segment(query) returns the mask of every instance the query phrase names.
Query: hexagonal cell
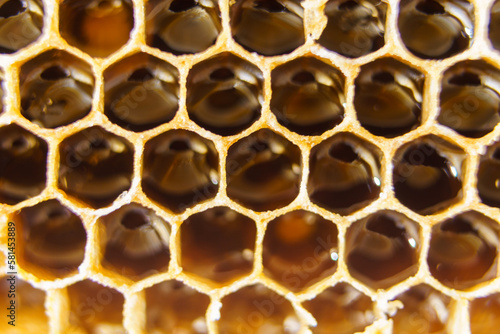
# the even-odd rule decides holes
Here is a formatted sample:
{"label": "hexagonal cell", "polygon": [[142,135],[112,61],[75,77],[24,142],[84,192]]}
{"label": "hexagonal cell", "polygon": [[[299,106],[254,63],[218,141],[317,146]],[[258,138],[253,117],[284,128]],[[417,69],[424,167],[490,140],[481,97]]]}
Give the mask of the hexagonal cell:
{"label": "hexagonal cell", "polygon": [[272,96],[270,104],[271,111],[275,114],[280,124],[295,132],[304,135],[320,135],[343,121],[345,100],[344,91],[344,76],[340,71],[313,57],[302,57],[291,61],[279,66],[272,71]]}
{"label": "hexagonal cell", "polygon": [[299,291],[333,274],[337,268],[338,252],[338,230],[336,225],[316,214],[300,210],[288,213],[275,219],[268,223],[263,242],[263,259],[264,273],[294,292]]}
{"label": "hexagonal cell", "polygon": [[52,199],[30,207],[24,207],[12,217],[18,231],[18,251],[17,258],[18,264],[26,270],[33,273],[39,277],[47,279],[62,278],[77,273],[78,269],[84,258],[87,235],[81,219],[57,200]]}
{"label": "hexagonal cell", "polygon": [[206,295],[202,294],[178,281],[166,281],[145,289],[146,301],[146,329],[148,333],[167,334],[171,333],[202,334],[208,333],[205,315],[211,299]]}
{"label": "hexagonal cell", "polygon": [[124,298],[122,294],[116,290],[97,283],[90,280],[85,280],[76,283],[68,287],[67,291],[69,299],[69,309],[70,313],[69,322],[73,331],[89,333],[127,333],[122,324],[123,320],[123,310]]}
{"label": "hexagonal cell", "polygon": [[418,259],[420,247],[419,225],[402,214],[396,212],[384,210],[380,211],[354,223],[348,228],[346,236],[346,260],[349,271],[353,277],[374,289],[386,289],[398,283],[415,274],[418,269]]}
{"label": "hexagonal cell", "polygon": [[500,75],[500,70],[482,60],[471,61],[467,60],[456,64],[444,72],[441,83],[440,104],[440,112],[438,118],[438,122],[453,129],[461,135],[474,138],[482,137],[493,130],[500,120],[500,116],[498,112],[498,107],[500,104],[500,97],[498,89],[500,82],[498,78]]}
{"label": "hexagonal cell", "polygon": [[326,5],[324,11],[328,19],[327,24],[320,37],[318,43],[330,50],[350,58],[356,58],[373,52],[381,48],[384,44],[385,23],[387,7],[387,4],[377,0],[359,1],[361,0],[329,0]]}
{"label": "hexagonal cell", "polygon": [[36,196],[45,188],[46,182],[46,175],[48,146],[45,141],[26,130],[15,124],[11,124],[0,128],[0,202],[12,205],[16,204],[26,199]]}
{"label": "hexagonal cell", "polygon": [[461,200],[462,196],[462,177],[465,166],[465,154],[462,149],[437,136],[429,135],[415,140],[399,148],[394,157],[393,185],[396,198],[403,204],[412,210],[422,215],[428,215],[436,213]]}
{"label": "hexagonal cell", "polygon": [[214,44],[222,28],[221,23],[220,12],[217,0],[152,0],[147,3],[146,24],[147,44],[158,49],[178,55],[202,52]]}
{"label": "hexagonal cell", "polygon": [[478,194],[482,202],[489,206],[500,207],[500,141],[488,147],[485,154],[480,157],[480,163],[477,174],[477,186]]}
{"label": "hexagonal cell", "polygon": [[240,204],[255,211],[262,211],[273,210],[287,205],[295,199],[299,192],[301,173],[301,153],[298,147],[279,135],[268,129],[261,129],[240,140],[229,148],[226,162],[227,184],[227,193],[230,198]]}
{"label": "hexagonal cell", "polygon": [[29,45],[38,39],[42,32],[43,26],[44,7],[42,0],[2,0],[0,3],[0,53],[7,54],[13,53]]}
{"label": "hexagonal cell", "polygon": [[100,247],[102,256],[100,260],[103,267],[129,279],[136,281],[160,272],[167,272],[170,259],[169,241],[170,229],[169,224],[152,210],[135,203],[126,205],[111,213],[99,219],[100,228],[99,233]]}
{"label": "hexagonal cell", "polygon": [[342,215],[348,215],[362,208],[378,198],[381,184],[380,165],[382,154],[377,147],[349,133],[339,133],[312,148],[310,156],[310,172],[307,187],[311,201],[321,207]]}
{"label": "hexagonal cell", "polygon": [[418,71],[403,63],[391,58],[381,58],[362,66],[359,74],[355,81],[355,90],[354,105],[357,117],[362,126],[374,135],[392,138],[407,133],[420,125],[423,93],[424,76]]}
{"label": "hexagonal cell", "polygon": [[279,334],[283,333],[292,334],[298,333],[300,328],[300,324],[292,306],[284,297],[267,288],[261,284],[254,285],[245,287],[229,295],[225,296],[222,300],[221,316],[218,324],[219,334],[226,334],[241,333],[258,334],[263,333],[270,334]]}
{"label": "hexagonal cell", "polygon": [[83,130],[64,139],[60,144],[59,149],[60,161],[58,181],[58,186],[68,194],[80,201],[94,208],[101,208],[109,205],[123,192],[129,189],[132,180],[134,150],[132,144],[125,139],[111,133],[98,126],[94,126]]}
{"label": "hexagonal cell", "polygon": [[433,226],[430,245],[427,260],[431,274],[443,284],[454,289],[466,289],[480,283],[495,278],[497,273],[497,255],[500,244],[500,227],[497,222],[477,212],[466,212]]}
{"label": "hexagonal cell", "polygon": [[148,197],[175,213],[179,213],[199,203],[214,197],[218,190],[219,179],[218,164],[218,154],[212,142],[190,131],[177,129],[166,132],[148,141],[145,145],[143,161],[142,186],[143,190]]}
{"label": "hexagonal cell", "polygon": [[[0,307],[4,310],[4,321],[0,321],[0,331],[3,333],[49,333],[49,327],[47,314],[46,316],[44,305],[46,297],[46,293],[42,290],[33,287],[27,282],[17,277],[13,281],[11,276],[0,277]],[[13,299],[15,302],[15,311],[9,310]],[[12,320],[15,326],[8,323]],[[10,297],[13,293],[16,297]]]}
{"label": "hexagonal cell", "polygon": [[290,53],[305,42],[303,19],[304,11],[300,0],[238,0],[230,7],[230,14],[231,26],[233,37],[241,46],[251,52],[256,52],[265,56],[272,56]]}
{"label": "hexagonal cell", "polygon": [[304,307],[313,315],[317,322],[317,326],[310,328],[313,334],[351,334],[364,331],[365,328],[373,323],[375,319],[374,308],[374,304],[370,298],[347,283],[339,283],[333,287],[328,288],[311,300],[303,302]]}
{"label": "hexagonal cell", "polygon": [[55,49],[46,52],[30,60],[21,67],[20,76],[21,114],[39,127],[54,128],[72,123],[84,117],[91,111],[94,86],[94,78],[91,67],[84,61],[64,51]]}
{"label": "hexagonal cell", "polygon": [[230,53],[225,52],[194,65],[190,71],[187,80],[187,96],[186,105],[189,116],[195,123],[210,131],[223,136],[234,135],[251,126],[261,116],[261,104],[264,100],[262,94],[263,77],[260,69],[248,62]]}
{"label": "hexagonal cell", "polygon": [[59,9],[59,15],[60,21],[59,28],[61,36],[71,45],[76,47],[94,57],[106,57],[118,50],[129,40],[130,33],[134,26],[133,7],[132,0],[62,0]]}
{"label": "hexagonal cell", "polygon": [[256,225],[251,219],[228,208],[222,207],[216,207],[193,215],[183,222],[180,228],[181,256],[181,265],[185,271],[218,283],[227,283],[248,274],[252,271],[256,234]]}
{"label": "hexagonal cell", "polygon": [[450,314],[451,298],[445,295],[429,286],[424,284],[420,284],[409,289],[395,298],[404,304],[393,317],[394,325],[393,330],[395,334],[409,334],[418,333],[441,334],[448,333],[447,324]]}
{"label": "hexagonal cell", "polygon": [[468,49],[472,43],[474,28],[473,8],[472,4],[464,0],[402,0],[399,9],[398,27],[402,41],[408,50],[418,57],[425,59],[441,59],[449,57]]}
{"label": "hexagonal cell", "polygon": [[134,131],[144,131],[165,123],[173,119],[178,108],[179,85],[178,80],[179,73],[175,67],[157,58],[145,53],[138,53],[113,64],[104,71],[104,94],[105,113],[110,120],[126,129]]}
{"label": "hexagonal cell", "polygon": [[490,11],[490,17],[488,29],[488,36],[490,40],[490,41],[495,49],[500,50],[500,1],[496,0],[493,4]]}
{"label": "hexagonal cell", "polygon": [[471,334],[488,334],[493,333],[500,328],[500,317],[498,316],[500,313],[500,293],[496,293],[485,297],[475,299],[470,302],[469,307],[470,316]]}

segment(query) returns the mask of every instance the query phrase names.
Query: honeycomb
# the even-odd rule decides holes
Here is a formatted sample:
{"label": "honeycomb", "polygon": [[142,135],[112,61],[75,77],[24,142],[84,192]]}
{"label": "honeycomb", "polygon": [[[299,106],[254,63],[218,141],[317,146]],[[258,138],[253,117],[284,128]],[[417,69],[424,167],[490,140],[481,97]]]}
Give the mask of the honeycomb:
{"label": "honeycomb", "polygon": [[4,315],[0,327],[1,333],[203,333],[238,334],[319,333],[471,334],[496,333],[500,325],[500,67],[500,0],[0,0],[0,238],[1,258],[0,307],[6,315],[10,299],[8,226],[16,225],[16,327],[9,325]]}

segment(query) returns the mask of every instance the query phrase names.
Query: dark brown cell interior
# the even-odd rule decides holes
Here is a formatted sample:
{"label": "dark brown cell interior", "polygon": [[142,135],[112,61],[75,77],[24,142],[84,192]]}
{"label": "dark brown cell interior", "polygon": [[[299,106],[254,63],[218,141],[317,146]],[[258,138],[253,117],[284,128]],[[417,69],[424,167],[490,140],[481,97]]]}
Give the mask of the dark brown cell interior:
{"label": "dark brown cell interior", "polygon": [[33,206],[24,208],[14,216],[18,230],[18,242],[20,247],[17,260],[24,269],[40,277],[49,279],[60,278],[76,273],[79,266],[83,261],[87,237],[85,229],[80,218],[56,200],[52,199]]}
{"label": "dark brown cell interior", "polygon": [[366,1],[368,2],[350,0],[346,1],[340,1],[330,0],[325,7],[325,14],[328,20],[326,26],[317,42],[330,50],[350,58],[356,58],[378,50],[384,45],[385,21],[387,6],[385,3],[376,1]]}
{"label": "dark brown cell interior", "polygon": [[480,214],[473,212],[468,212],[447,220],[432,229],[431,241],[427,260],[431,274],[442,283],[454,289],[465,289],[496,277],[496,262],[499,245],[490,241],[499,237],[499,230],[496,222]]}
{"label": "dark brown cell interior", "polygon": [[101,260],[103,267],[135,281],[157,273],[167,271],[170,259],[169,240],[163,239],[169,237],[170,225],[152,211],[138,204],[133,203],[125,206],[100,219],[103,228],[100,239],[103,256]]}
{"label": "dark brown cell interior", "polygon": [[500,319],[498,315],[500,314],[500,293],[495,293],[488,296],[472,300],[469,305],[471,330],[471,334],[489,334],[495,332],[500,327]]}
{"label": "dark brown cell interior", "polygon": [[58,50],[50,50],[29,61],[21,67],[20,78],[21,112],[24,117],[41,127],[48,128],[55,128],[70,124],[84,117],[91,111],[94,87],[94,78],[90,66],[83,61],[64,51]]}
{"label": "dark brown cell interior", "polygon": [[201,334],[208,333],[205,316],[210,300],[208,296],[198,292],[190,287],[178,281],[166,281],[153,286],[145,290],[146,300],[146,328],[148,332],[166,334],[178,332],[189,334]]}
{"label": "dark brown cell interior", "polygon": [[481,156],[480,163],[477,174],[477,189],[481,201],[487,205],[494,207],[500,207],[500,147],[499,143],[495,143],[487,149],[486,155]]}
{"label": "dark brown cell interior", "polygon": [[4,18],[8,18],[19,14],[25,11],[26,7],[21,0],[9,0],[0,6],[0,17]]}
{"label": "dark brown cell interior", "polygon": [[[311,150],[310,161],[310,171],[307,189],[312,202],[328,210],[344,215],[350,214],[369,204],[379,196],[381,179],[379,174],[380,164],[380,153],[375,147],[349,134],[340,134],[320,143]],[[366,159],[367,155],[371,158]]]}
{"label": "dark brown cell interior", "polygon": [[210,0],[206,2],[202,2],[197,0],[176,0],[169,2],[158,0],[148,1],[146,16],[147,44],[158,49],[178,55],[198,53],[205,50],[214,44],[222,28],[220,14],[217,1]]}
{"label": "dark brown cell interior", "polygon": [[67,288],[67,292],[69,300],[69,319],[70,325],[75,327],[88,333],[108,332],[125,333],[125,329],[122,324],[123,320],[123,312],[124,298],[122,294],[116,290],[97,283],[90,280],[85,280],[75,283]]}
{"label": "dark brown cell interior", "polygon": [[424,284],[420,284],[409,289],[395,298],[403,303],[403,307],[399,309],[393,318],[394,324],[394,333],[447,333],[446,327],[448,318],[450,314],[451,298],[443,294],[429,286]]}
{"label": "dark brown cell interior", "polygon": [[263,243],[263,262],[265,274],[269,276],[292,291],[299,291],[334,273],[337,267],[338,253],[337,239],[338,231],[336,225],[315,214],[300,210],[288,213],[270,222],[267,226]]}
{"label": "dark brown cell interior", "polygon": [[488,36],[492,44],[495,49],[500,50],[500,1],[496,0],[492,5],[489,19],[488,32]]}
{"label": "dark brown cell interior", "polygon": [[2,1],[0,8],[0,17],[1,21],[0,26],[2,29],[0,35],[0,53],[9,54],[13,53],[27,46],[37,40],[42,33],[43,25],[43,12],[44,10],[42,1],[38,0],[29,1],[13,0]]}
{"label": "dark brown cell interior", "polygon": [[248,286],[222,298],[221,317],[217,324],[220,334],[231,334],[240,332],[256,334],[261,333],[263,328],[266,328],[266,334],[282,334],[280,333],[294,334],[298,332],[299,322],[290,302],[280,295],[258,283],[257,285]]}
{"label": "dark brown cell interior", "polygon": [[0,202],[11,205],[16,204],[26,199],[36,196],[45,188],[46,180],[47,155],[48,149],[47,142],[15,124],[11,124],[0,128]]}
{"label": "dark brown cell interior", "polygon": [[108,132],[100,127],[95,126],[81,131],[63,140],[59,147],[60,161],[58,186],[68,194],[82,202],[94,208],[101,208],[109,205],[123,192],[129,189],[133,171],[133,162],[134,150],[132,145],[125,139]]}
{"label": "dark brown cell interior", "polygon": [[104,79],[105,83],[104,94],[105,113],[110,120],[124,128],[136,132],[148,130],[172,120],[176,114],[178,107],[179,92],[178,73],[177,69],[163,61],[143,53],[139,53],[115,63],[104,72]]}
{"label": "dark brown cell interior", "polygon": [[182,223],[180,230],[181,254],[181,265],[185,271],[220,284],[229,282],[250,273],[253,267],[253,254],[255,246],[256,232],[255,223],[249,218],[227,208],[221,207],[216,207],[192,216]]}
{"label": "dark brown cell interior", "polygon": [[271,56],[285,54],[291,52],[304,43],[304,30],[302,14],[297,14],[294,10],[293,5],[297,6],[301,6],[300,1],[295,0],[291,0],[292,4],[275,0],[240,0],[231,6],[230,13],[231,27],[234,40],[248,51],[257,53],[266,56]]}
{"label": "dark brown cell interior", "polygon": [[346,262],[351,275],[374,289],[386,289],[415,274],[418,268],[418,254],[419,246],[418,226],[403,215],[395,212],[386,211],[376,213],[364,219],[353,224],[348,230],[346,237]]}
{"label": "dark brown cell interior", "polygon": [[[424,76],[416,70],[391,58],[382,58],[361,67],[361,71],[355,81],[355,90],[354,105],[357,117],[362,126],[375,135],[391,138],[402,135],[418,127],[421,121],[421,99],[415,98],[422,95]],[[408,82],[401,80],[405,78]]]}
{"label": "dark brown cell interior", "polygon": [[286,139],[268,129],[262,129],[240,140],[229,148],[226,162],[227,184],[227,193],[230,198],[242,205],[256,211],[262,211],[273,210],[287,205],[295,199],[299,192],[301,173],[300,149]]}
{"label": "dark brown cell interior", "polygon": [[106,57],[115,52],[129,40],[130,33],[134,26],[133,7],[132,1],[128,0],[119,0],[115,1],[107,0],[93,0],[89,1],[79,0],[65,0],[60,4],[59,11],[60,24],[59,28],[61,35],[67,42],[94,57]]}
{"label": "dark brown cell interior", "polygon": [[[4,311],[5,321],[0,322],[0,330],[4,333],[12,332],[12,328],[16,328],[14,332],[25,333],[32,332],[45,333],[49,332],[49,324],[48,317],[45,311],[44,305],[46,297],[46,293],[42,290],[37,289],[27,282],[18,277],[13,280],[11,275],[0,277],[0,306]],[[11,307],[11,301],[15,301],[15,310],[12,318],[8,317],[11,313],[8,307]],[[14,321],[15,327],[7,322]]]}
{"label": "dark brown cell interior", "polygon": [[[418,57],[425,59],[444,59],[466,50],[470,46],[473,36],[473,26],[468,26],[467,20],[473,21],[473,7],[469,2],[453,0],[405,0],[400,3],[400,11],[398,19],[398,26],[401,38],[408,50]],[[453,14],[460,11],[469,18],[462,18],[458,15]]]}
{"label": "dark brown cell interior", "polygon": [[478,138],[483,136],[492,131],[500,121],[500,96],[495,87],[498,82],[497,77],[499,73],[498,69],[483,61],[465,61],[455,65],[445,72],[441,83],[440,108],[438,122],[453,129],[460,134],[467,137]]}
{"label": "dark brown cell interior", "polygon": [[[454,166],[452,162],[446,157],[445,153],[448,149],[444,146],[440,146],[441,139],[432,137],[433,139],[426,141],[415,142],[400,150],[396,155],[396,159],[394,165],[393,184],[396,198],[403,204],[414,211],[420,214],[425,215],[433,214],[442,210],[460,199],[462,195],[461,166]],[[449,154],[456,155],[463,160],[463,153],[454,148],[449,150]]]}
{"label": "dark brown cell interior", "polygon": [[189,116],[195,123],[210,131],[223,136],[233,135],[239,133],[250,126],[259,118],[261,113],[262,89],[263,82],[261,71],[253,65],[229,53],[223,53],[195,65],[191,70],[187,79],[187,96],[186,105]]}
{"label": "dark brown cell interior", "polygon": [[183,212],[188,208],[214,197],[218,190],[219,177],[218,168],[218,154],[212,142],[192,132],[185,130],[172,130],[154,138],[146,143],[144,152],[142,178],[142,187],[147,196],[175,213]]}
{"label": "dark brown cell interior", "polygon": [[[280,123],[287,128],[302,135],[320,135],[324,132],[333,128],[343,120],[344,114],[344,79],[342,74],[337,70],[314,58],[308,57],[302,57],[289,62],[276,68],[272,72],[272,94],[270,107]],[[327,76],[326,81],[323,76]],[[325,83],[328,79],[329,83]]]}
{"label": "dark brown cell interior", "polygon": [[363,331],[365,327],[373,323],[375,317],[373,309],[374,305],[370,298],[346,283],[339,283],[333,287],[328,288],[324,291],[317,295],[314,299],[304,302],[303,306],[313,315],[317,322],[317,326],[310,328],[313,334],[350,334]]}

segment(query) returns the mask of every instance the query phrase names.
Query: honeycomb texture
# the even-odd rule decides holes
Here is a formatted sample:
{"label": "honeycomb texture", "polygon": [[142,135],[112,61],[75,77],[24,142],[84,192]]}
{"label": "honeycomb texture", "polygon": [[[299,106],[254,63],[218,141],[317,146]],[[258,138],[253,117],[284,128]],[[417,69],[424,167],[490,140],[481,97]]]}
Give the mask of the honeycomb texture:
{"label": "honeycomb texture", "polygon": [[[0,208],[1,264],[7,259],[7,227],[10,220],[17,226],[17,327],[0,322],[1,333],[266,333],[417,333],[486,334],[498,332],[500,313],[500,130],[499,119],[500,0],[117,0],[0,0]],[[4,276],[0,284],[0,308],[6,310],[8,284]]]}

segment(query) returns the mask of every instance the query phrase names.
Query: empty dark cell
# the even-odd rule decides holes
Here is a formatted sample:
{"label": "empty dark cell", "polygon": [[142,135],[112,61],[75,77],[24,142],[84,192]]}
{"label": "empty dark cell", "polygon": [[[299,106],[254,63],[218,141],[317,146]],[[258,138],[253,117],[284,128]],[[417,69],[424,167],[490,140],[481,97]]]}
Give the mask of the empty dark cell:
{"label": "empty dark cell", "polygon": [[22,115],[34,123],[45,128],[55,128],[70,124],[84,117],[91,111],[94,87],[94,78],[90,66],[83,61],[70,54],[60,50],[50,50],[29,61],[21,67],[20,78],[21,110]]}
{"label": "empty dark cell", "polygon": [[391,138],[404,134],[414,129],[420,124],[423,83],[424,78],[422,74],[408,66],[390,58],[382,58],[363,66],[355,82],[355,90],[354,105],[357,117],[362,126],[375,135]]}
{"label": "empty dark cell", "polygon": [[293,201],[298,194],[301,174],[300,149],[284,138],[267,129],[262,129],[239,141],[229,148],[226,165],[226,169],[228,180],[227,193],[230,198],[242,205],[256,211],[262,211],[273,210],[286,205]]}
{"label": "empty dark cell", "polygon": [[446,126],[451,128],[460,134],[467,137],[478,138],[483,136],[492,131],[500,120],[500,96],[496,88],[498,84],[498,76],[500,72],[496,68],[482,60],[477,61],[466,61],[458,63],[445,72],[441,83],[442,87],[440,98],[440,109],[438,118],[438,122]]}
{"label": "empty dark cell", "polygon": [[26,199],[36,196],[45,188],[46,180],[47,155],[48,149],[47,143],[24,129],[14,124],[0,128],[0,202],[12,205],[16,204]]}
{"label": "empty dark cell", "polygon": [[[312,149],[310,157],[310,173],[307,187],[309,195],[313,203],[336,213],[347,215],[367,205],[379,196],[381,181],[379,173],[379,152],[369,144],[349,134],[340,134],[321,143]],[[363,157],[371,157],[367,159]]]}
{"label": "empty dark cell", "polygon": [[[250,286],[244,287],[222,298],[221,316],[217,323],[220,334],[232,334],[240,331],[257,334],[263,328],[269,329],[265,333],[274,334],[280,333],[295,334],[299,332],[298,319],[290,302],[282,296],[260,284]],[[265,316],[255,316],[256,321],[248,321],[250,315],[254,314],[263,315],[263,305],[266,305]]]}
{"label": "empty dark cell", "polygon": [[[443,59],[452,56],[465,50],[470,46],[473,36],[473,7],[469,2],[460,0],[405,0],[400,3],[400,10],[398,20],[398,27],[403,42],[410,52],[423,59]],[[455,15],[455,11],[464,13],[464,15]]]}
{"label": "empty dark cell", "polygon": [[317,334],[350,334],[364,331],[365,327],[371,324],[375,320],[374,309],[374,304],[370,298],[346,283],[338,283],[333,287],[329,287],[314,298],[303,303],[304,307],[312,314],[317,321],[317,326],[311,328],[312,333]]}
{"label": "empty dark cell", "polygon": [[138,53],[110,66],[104,73],[104,79],[105,83],[104,92],[105,113],[111,121],[126,129],[137,132],[148,130],[170,121],[175,117],[178,107],[178,96],[179,92],[178,73],[177,69],[169,64],[148,54]]}
{"label": "empty dark cell", "polygon": [[130,33],[134,26],[133,7],[132,1],[128,0],[119,0],[115,1],[101,0],[93,0],[89,1],[81,0],[65,0],[60,4],[59,11],[60,22],[59,27],[61,35],[67,42],[94,57],[106,57],[113,53],[126,44],[130,37]]}
{"label": "empty dark cell", "polygon": [[101,208],[109,205],[123,192],[130,188],[133,170],[133,159],[134,151],[132,145],[126,140],[106,131],[99,127],[90,127],[63,140],[59,148],[60,160],[58,186],[71,196],[94,208]]}
{"label": "empty dark cell", "polygon": [[460,173],[462,166],[454,166],[437,147],[430,143],[415,143],[404,149],[404,155],[395,162],[393,181],[395,194],[400,202],[418,213],[425,215],[436,213],[456,201],[461,197],[462,182]]}
{"label": "empty dark cell", "polygon": [[[83,281],[78,282],[67,287],[67,293],[69,301],[69,322],[71,326],[88,333],[97,332],[103,328],[110,328],[114,331],[119,332],[126,332],[122,324],[123,320],[123,316],[124,296],[118,291],[87,279]],[[96,306],[95,311],[92,307],[92,316],[88,316],[88,313],[82,312],[82,308],[89,307],[89,301]]]}
{"label": "empty dark cell", "polygon": [[190,118],[200,126],[210,131],[223,136],[234,135],[249,127],[259,118],[261,113],[262,89],[263,81],[261,72],[257,67],[229,53],[222,53],[194,66],[189,73],[187,81],[187,108]]}
{"label": "empty dark cell", "polygon": [[432,275],[444,284],[455,289],[466,289],[480,283],[496,277],[496,258],[498,251],[499,243],[491,240],[498,240],[499,230],[496,222],[476,212],[467,212],[448,220],[447,220],[433,228],[428,257],[429,268]]}
{"label": "empty dark cell", "polygon": [[319,135],[328,130],[332,129],[342,121],[344,116],[344,79],[341,72],[314,58],[308,57],[303,57],[291,61],[272,70],[272,94],[270,108],[277,118],[278,122],[287,128],[302,135]]}
{"label": "empty dark cell", "polygon": [[175,213],[179,213],[199,203],[214,197],[218,190],[219,179],[218,164],[218,154],[212,142],[192,132],[184,130],[172,130],[156,137],[145,144],[142,178],[142,187],[147,196]]}
{"label": "empty dark cell", "polygon": [[208,332],[205,316],[210,301],[209,297],[178,281],[165,281],[145,289],[146,301],[146,328],[148,332],[153,332],[159,334],[164,334],[173,333],[177,331],[188,333],[205,334]]}
{"label": "empty dark cell", "polygon": [[394,325],[394,333],[416,333],[420,332],[433,333],[446,333],[447,321],[450,317],[450,307],[452,307],[452,300],[449,296],[445,295],[431,287],[425,284],[421,284],[411,288],[398,296],[395,299],[400,301],[403,305],[393,317]]}
{"label": "empty dark cell", "polygon": [[416,273],[418,265],[418,255],[417,251],[419,246],[418,228],[415,223],[404,216],[393,212],[379,212],[361,221],[355,222],[347,231],[347,255],[346,260],[351,275],[375,289],[386,289]]}
{"label": "empty dark cell", "polygon": [[231,26],[233,37],[239,44],[249,51],[258,53],[265,56],[271,56],[289,53],[304,43],[303,9],[297,10],[296,6],[301,6],[300,1],[296,0],[291,0],[292,4],[285,2],[279,2],[275,0],[238,0],[231,8],[230,12]]}
{"label": "empty dark cell", "polygon": [[292,291],[299,291],[333,274],[337,267],[338,254],[337,237],[338,231],[336,225],[318,215],[301,210],[288,213],[275,219],[268,224],[263,243],[263,257],[264,273]]}
{"label": "empty dark cell", "polygon": [[104,233],[101,237],[104,243],[102,263],[104,267],[130,279],[136,281],[156,273],[167,271],[170,259],[170,254],[168,240],[164,240],[157,228],[162,228],[167,234],[167,239],[170,229],[168,224],[151,210],[143,207],[135,203],[124,206],[99,220],[104,226]]}
{"label": "empty dark cell", "polygon": [[220,14],[217,2],[212,0],[201,2],[194,0],[178,0],[168,1],[154,0],[148,2],[146,18],[147,44],[151,46],[177,55],[197,53],[205,50],[214,44],[222,28],[221,23]]}
{"label": "empty dark cell", "polygon": [[80,218],[56,200],[49,200],[31,207],[23,208],[16,216],[17,225],[20,231],[21,240],[20,244],[23,248],[22,255],[18,259],[19,263],[28,271],[33,273],[39,277],[51,279],[56,278],[62,278],[68,275],[76,273],[79,266],[83,262],[87,237],[84,227]]}
{"label": "empty dark cell", "polygon": [[250,273],[253,267],[253,254],[255,245],[256,231],[255,223],[251,219],[224,207],[216,207],[192,216],[182,223],[180,230],[181,238],[181,264],[185,271],[221,284],[226,283]]}
{"label": "empty dark cell", "polygon": [[385,19],[387,7],[385,3],[378,1],[346,1],[330,0],[325,7],[325,14],[328,20],[326,26],[317,42],[330,50],[350,58],[356,58],[370,53],[379,49],[384,45],[385,23]]}

